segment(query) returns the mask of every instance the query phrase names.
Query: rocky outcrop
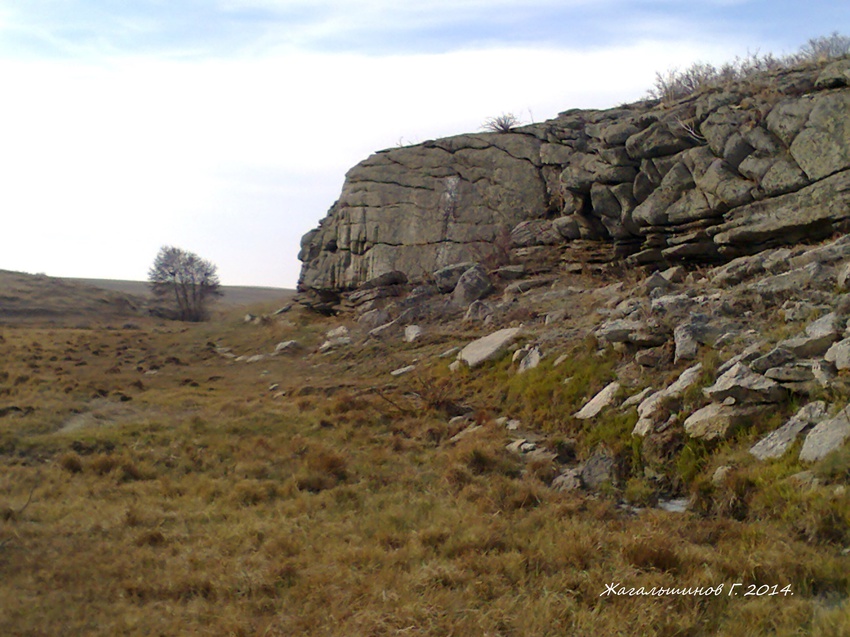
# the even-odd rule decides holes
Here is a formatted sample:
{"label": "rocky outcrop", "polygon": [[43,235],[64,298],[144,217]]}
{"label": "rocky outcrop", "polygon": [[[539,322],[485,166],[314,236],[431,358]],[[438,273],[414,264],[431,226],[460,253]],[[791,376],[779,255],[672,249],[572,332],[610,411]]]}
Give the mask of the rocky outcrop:
{"label": "rocky outcrop", "polygon": [[548,121],[498,133],[467,134],[379,152],[348,171],[341,196],[318,227],[303,237],[300,255],[303,265],[299,287],[303,290],[345,290],[390,272],[402,272],[415,281],[443,267],[464,262],[500,262],[538,250],[554,250],[568,261],[603,260],[626,256],[637,264],[723,261],[801,239],[817,240],[850,225],[850,89],[835,66],[783,70],[720,88],[714,87],[671,103],[644,102],[608,110],[571,110]]}

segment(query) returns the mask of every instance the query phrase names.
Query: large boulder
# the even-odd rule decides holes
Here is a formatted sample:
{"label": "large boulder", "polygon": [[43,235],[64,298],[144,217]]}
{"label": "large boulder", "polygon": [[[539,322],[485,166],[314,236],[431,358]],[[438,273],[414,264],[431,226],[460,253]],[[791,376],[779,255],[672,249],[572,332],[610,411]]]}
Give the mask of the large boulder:
{"label": "large boulder", "polygon": [[451,296],[451,301],[454,306],[467,308],[471,303],[480,299],[486,296],[492,292],[494,288],[486,271],[482,266],[476,264],[464,272],[459,278]]}
{"label": "large boulder", "polygon": [[437,270],[432,273],[433,280],[439,292],[446,293],[452,292],[455,288],[460,277],[471,268],[476,265],[474,262],[463,262],[461,263],[451,264]]}
{"label": "large boulder", "polygon": [[637,408],[639,419],[633,430],[633,435],[644,437],[651,433],[663,418],[665,407],[670,401],[680,398],[687,389],[698,382],[702,371],[702,363],[697,364],[683,371],[675,382],[666,388],[652,393],[639,404]]}
{"label": "large boulder", "polygon": [[750,453],[760,460],[781,457],[801,433],[823,420],[826,414],[826,404],[822,401],[816,401],[803,407],[782,426],[764,437],[750,449]]}
{"label": "large boulder", "polygon": [[737,363],[717,379],[713,385],[702,391],[710,399],[721,402],[732,397],[736,403],[772,403],[779,402],[786,394],[786,390],[776,382],[754,372],[743,363]]}
{"label": "large boulder", "polygon": [[612,405],[621,387],[620,383],[615,381],[606,386],[581,408],[574,416],[579,419],[590,419],[595,417],[605,408]]}
{"label": "large boulder", "polygon": [[747,407],[740,407],[715,403],[711,403],[692,414],[686,419],[683,425],[685,431],[690,437],[707,441],[724,440],[730,437],[739,426],[749,421],[759,410],[751,406]]}
{"label": "large boulder", "polygon": [[799,460],[806,462],[813,462],[821,459],[833,451],[841,448],[850,436],[850,416],[848,416],[848,409],[846,405],[835,417],[819,422],[807,435],[800,453]]}
{"label": "large boulder", "polygon": [[471,368],[476,367],[499,356],[514,341],[521,331],[521,328],[507,328],[498,331],[474,341],[465,346],[459,353],[457,359]]}

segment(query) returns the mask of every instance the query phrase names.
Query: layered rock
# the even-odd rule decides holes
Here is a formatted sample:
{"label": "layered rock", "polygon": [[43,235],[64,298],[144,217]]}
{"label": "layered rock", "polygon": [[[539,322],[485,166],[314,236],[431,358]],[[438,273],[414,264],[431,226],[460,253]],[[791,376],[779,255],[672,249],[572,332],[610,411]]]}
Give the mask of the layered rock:
{"label": "layered rock", "polygon": [[692,95],[670,104],[644,103],[602,111],[572,110],[549,121],[499,133],[468,134],[379,152],[348,171],[341,195],[319,227],[304,236],[299,257],[304,263],[299,285],[302,290],[345,290],[389,272],[402,271],[412,280],[424,278],[440,268],[462,262],[504,262],[524,250],[555,250],[568,260],[601,260],[628,256],[635,264],[724,261],[780,244],[819,239],[850,226],[850,93],[844,73],[812,67],[781,71]]}

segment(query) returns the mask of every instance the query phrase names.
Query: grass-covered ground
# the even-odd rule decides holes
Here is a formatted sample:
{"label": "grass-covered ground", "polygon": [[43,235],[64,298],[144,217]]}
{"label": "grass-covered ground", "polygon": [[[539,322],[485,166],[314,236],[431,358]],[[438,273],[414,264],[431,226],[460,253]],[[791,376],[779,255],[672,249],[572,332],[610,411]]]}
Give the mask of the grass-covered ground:
{"label": "grass-covered ground", "polygon": [[[0,629],[2,635],[721,635],[850,635],[850,495],[847,490],[850,456],[839,453],[813,468],[820,485],[807,488],[787,478],[805,468],[788,459],[758,464],[745,451],[769,423],[756,423],[719,447],[688,445],[653,468],[670,488],[694,497],[694,511],[674,514],[653,508],[643,452],[630,436],[635,414],[612,414],[589,426],[570,415],[610,379],[618,354],[599,355],[586,343],[577,343],[563,368],[548,361],[525,376],[514,375],[509,358],[451,376],[437,354],[465,338],[436,330],[419,344],[370,345],[323,355],[310,353],[337,322],[294,312],[280,320],[246,326],[237,315],[194,326],[142,322],[130,329],[2,328],[0,336]],[[580,459],[604,442],[622,463],[626,479],[603,494],[558,493],[547,486],[557,471],[551,463],[526,463],[505,450],[508,434],[493,419],[511,415]],[[291,338],[303,342],[307,350],[254,363],[234,362],[215,353],[214,343],[247,355],[271,351],[277,342]],[[448,424],[448,403],[470,404],[481,429],[452,443],[461,426]],[[611,595],[615,589],[702,588],[701,594]],[[420,360],[416,375],[391,378],[387,372],[416,357]],[[723,483],[714,486],[709,478],[722,463],[736,467]]]}

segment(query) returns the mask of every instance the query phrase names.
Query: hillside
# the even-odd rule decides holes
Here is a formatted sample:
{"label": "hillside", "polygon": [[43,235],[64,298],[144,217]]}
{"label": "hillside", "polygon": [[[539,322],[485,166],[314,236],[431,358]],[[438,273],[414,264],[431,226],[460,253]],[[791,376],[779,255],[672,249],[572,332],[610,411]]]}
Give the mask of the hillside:
{"label": "hillside", "polygon": [[40,275],[0,270],[0,323],[17,323],[29,321],[40,321],[63,322],[96,319],[100,322],[111,320],[120,321],[145,315],[147,302],[145,298],[134,291],[116,289],[112,291],[78,282]]}
{"label": "hillside", "polygon": [[[300,307],[246,324],[238,310],[202,325],[154,324],[108,330],[23,327],[0,328],[0,550],[0,630],[5,634],[129,634],[350,635],[354,634],[687,635],[847,634],[850,629],[850,467],[845,410],[850,398],[846,357],[850,244],[845,237],[764,252],[719,267],[651,273],[609,266],[509,279],[522,269],[509,264],[498,273],[444,273],[428,287],[381,281],[346,296],[343,313],[329,318]],[[492,277],[485,297],[463,304],[479,276]]]}
{"label": "hillside", "polygon": [[340,200],[303,242],[300,293],[284,310],[274,297],[255,307],[224,307],[201,325],[152,319],[117,322],[97,307],[119,307],[125,293],[36,277],[16,279],[8,304],[87,316],[83,325],[4,321],[0,330],[0,634],[64,634],[646,636],[849,635],[850,629],[850,152],[850,59],[774,71],[754,81],[709,88],[690,96],[599,111],[567,111],[554,121],[499,133],[472,134],[379,153],[350,170]]}
{"label": "hillside", "polygon": [[[221,286],[222,296],[215,300],[216,306],[226,308],[275,302],[284,303],[291,299],[295,291],[282,288],[277,288],[253,286]],[[68,280],[100,288],[146,298],[150,298],[150,291],[148,282],[105,279],[90,279],[72,278]]]}
{"label": "hillside", "polygon": [[[62,278],[0,270],[0,323],[15,324],[26,322],[49,322],[55,324],[65,324],[69,323],[102,325],[109,320],[118,323],[132,319],[136,320],[148,316],[151,303],[149,287],[145,282],[102,279],[84,279]],[[295,295],[293,290],[245,286],[222,286],[223,296],[214,300],[213,308],[222,311],[238,307],[260,304],[275,304],[284,305]]]}

